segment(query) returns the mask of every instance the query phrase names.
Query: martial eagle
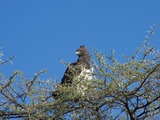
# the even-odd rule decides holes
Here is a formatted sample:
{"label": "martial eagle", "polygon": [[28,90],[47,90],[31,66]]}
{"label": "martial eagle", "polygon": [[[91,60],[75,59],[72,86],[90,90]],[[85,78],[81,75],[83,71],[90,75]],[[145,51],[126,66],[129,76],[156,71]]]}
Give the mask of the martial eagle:
{"label": "martial eagle", "polygon": [[[76,85],[74,93],[79,94],[81,94],[83,97],[85,94],[85,92],[88,88],[89,84],[91,84],[91,82],[90,82],[92,78],[93,70],[93,69],[90,64],[90,57],[89,53],[87,49],[84,45],[81,45],[79,49],[76,50],[76,53],[78,57],[78,60],[77,61],[70,64],[67,68],[61,81],[60,86],[69,86]],[[56,98],[58,94],[59,95],[60,92],[58,90],[53,93],[54,98],[55,96]]]}

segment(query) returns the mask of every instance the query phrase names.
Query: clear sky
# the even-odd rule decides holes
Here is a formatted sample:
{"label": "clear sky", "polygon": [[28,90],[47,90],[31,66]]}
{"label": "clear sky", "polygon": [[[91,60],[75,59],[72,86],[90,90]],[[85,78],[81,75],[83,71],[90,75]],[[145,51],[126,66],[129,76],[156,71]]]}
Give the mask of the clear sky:
{"label": "clear sky", "polygon": [[92,48],[101,51],[105,54],[109,54],[111,50],[115,49],[117,57],[121,54],[132,54],[136,49],[136,47],[140,46],[143,42],[147,33],[146,31],[155,23],[157,27],[156,34],[153,38],[152,44],[158,48],[160,45],[160,0],[131,0],[133,1],[125,0],[0,0],[0,45],[4,54],[4,59],[14,55],[15,57],[12,64],[3,65],[0,69],[7,75],[11,74],[15,70],[19,70],[23,71],[24,75],[30,77],[35,73],[45,68],[47,68],[49,76],[53,78],[55,77],[60,80],[65,70],[66,69],[64,65],[60,63],[60,58],[64,59],[68,63],[76,61],[77,57],[75,54],[75,50],[82,44],[87,46],[89,50]]}

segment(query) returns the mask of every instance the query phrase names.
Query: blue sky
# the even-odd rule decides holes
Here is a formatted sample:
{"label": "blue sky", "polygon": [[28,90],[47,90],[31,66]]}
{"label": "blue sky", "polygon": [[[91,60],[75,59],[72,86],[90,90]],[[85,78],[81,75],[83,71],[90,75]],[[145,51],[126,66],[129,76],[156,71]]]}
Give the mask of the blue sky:
{"label": "blue sky", "polygon": [[17,0],[0,0],[0,45],[4,54],[4,59],[5,59],[15,54],[15,59],[13,60],[13,64],[8,64],[1,67],[1,71],[7,75],[11,74],[14,70],[19,70],[23,71],[24,75],[30,77],[35,73],[45,68],[48,70],[47,74],[51,77],[60,80],[65,70],[66,69],[64,65],[60,63],[60,58],[64,59],[68,63],[76,61],[77,57],[75,54],[75,50],[82,44],[87,46],[89,50],[92,48],[101,51],[105,54],[109,54],[111,50],[115,49],[117,57],[121,54],[131,54],[135,51],[137,47],[141,45],[145,39],[146,34],[147,36],[147,31],[151,25],[156,24],[157,27],[155,36],[153,36],[153,40],[151,44],[158,48],[160,41],[160,6],[159,8],[160,2],[159,0],[150,1],[152,0],[135,0],[133,1],[125,0],[65,0]]}

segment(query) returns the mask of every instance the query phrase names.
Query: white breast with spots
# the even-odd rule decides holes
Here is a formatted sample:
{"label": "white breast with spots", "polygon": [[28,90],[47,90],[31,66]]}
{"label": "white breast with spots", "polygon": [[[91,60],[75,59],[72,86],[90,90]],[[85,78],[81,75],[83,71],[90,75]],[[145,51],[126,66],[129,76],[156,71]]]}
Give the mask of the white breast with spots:
{"label": "white breast with spots", "polygon": [[84,68],[80,75],[78,77],[75,81],[76,81],[76,92],[75,90],[76,94],[77,94],[77,93],[82,95],[83,97],[87,91],[87,90],[92,83],[91,81],[93,77],[93,68],[89,69],[86,69]]}

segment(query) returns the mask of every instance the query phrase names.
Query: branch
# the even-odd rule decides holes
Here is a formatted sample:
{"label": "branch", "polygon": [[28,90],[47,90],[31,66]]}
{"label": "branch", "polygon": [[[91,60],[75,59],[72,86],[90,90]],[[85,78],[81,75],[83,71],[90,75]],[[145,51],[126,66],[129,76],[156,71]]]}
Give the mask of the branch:
{"label": "branch", "polygon": [[8,112],[4,111],[0,111],[0,118],[7,119],[17,118],[21,118],[28,117],[27,115],[28,114],[24,112],[20,113]]}
{"label": "branch", "polygon": [[[160,95],[151,101],[146,103],[146,104],[139,107],[136,107],[134,110],[134,112],[139,109],[145,108],[160,98]],[[144,112],[137,116],[138,117],[139,117],[146,113],[146,111],[144,111]],[[156,108],[153,110],[158,110],[156,109],[160,108],[160,106]]]}
{"label": "branch", "polygon": [[15,56],[13,56],[8,59],[4,61],[0,62],[0,65],[4,64],[12,60]]}
{"label": "branch", "polygon": [[140,86],[135,89],[133,93],[129,94],[130,95],[135,95],[141,88],[147,80],[152,74],[152,72],[153,74],[160,65],[160,63],[154,67],[148,74],[140,85]]}
{"label": "branch", "polygon": [[[157,110],[159,110],[160,108],[160,106],[156,107],[156,108],[152,110],[148,110],[143,112],[137,116],[137,118],[142,116],[142,115],[146,114],[146,116],[145,116],[140,119],[143,119],[147,117],[151,116],[151,114],[147,115],[147,113],[150,112],[148,113],[155,112]],[[160,112],[156,112],[156,113],[153,113],[152,116],[153,116],[159,113]]]}
{"label": "branch", "polygon": [[1,91],[6,88],[10,86],[12,83],[14,77],[18,74],[20,75],[22,73],[20,71],[16,71],[10,76],[9,80],[0,90]]}

